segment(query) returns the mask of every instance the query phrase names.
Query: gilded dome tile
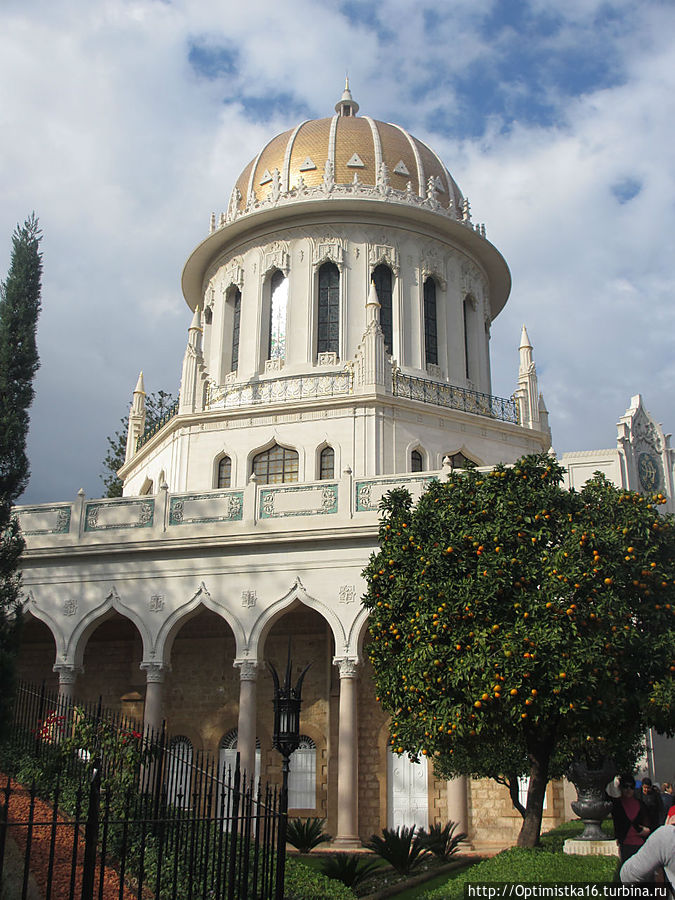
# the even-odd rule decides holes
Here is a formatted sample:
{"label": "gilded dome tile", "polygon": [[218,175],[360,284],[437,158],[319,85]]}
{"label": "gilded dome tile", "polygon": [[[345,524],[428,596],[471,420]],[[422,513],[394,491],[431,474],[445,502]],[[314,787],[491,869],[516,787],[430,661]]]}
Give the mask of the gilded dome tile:
{"label": "gilded dome tile", "polygon": [[272,175],[275,168],[279,170],[280,176],[282,172],[286,147],[294,128],[277,136],[270,141],[263,150],[258,160],[252,186],[258,200],[264,200],[272,190]]}
{"label": "gilded dome tile", "polygon": [[419,193],[420,189],[416,159],[410,140],[405,134],[394,125],[378,122],[377,125],[380,136],[383,160],[388,169],[391,185],[394,189],[405,191],[409,181],[413,192]]}
{"label": "gilded dome tile", "polygon": [[[368,120],[364,118],[348,117],[338,117],[334,166],[334,176],[337,184],[348,184],[353,182],[355,172],[362,184],[375,185],[377,181],[377,164],[372,132]],[[363,166],[348,165],[356,153]]]}
{"label": "gilded dome tile", "polygon": [[[323,179],[325,164],[328,157],[330,132],[332,117],[308,121],[302,125],[296,135],[291,152],[288,177],[289,188],[296,187],[301,175],[306,186],[314,186],[320,184]],[[316,169],[309,169],[304,166],[308,156],[314,164]]]}

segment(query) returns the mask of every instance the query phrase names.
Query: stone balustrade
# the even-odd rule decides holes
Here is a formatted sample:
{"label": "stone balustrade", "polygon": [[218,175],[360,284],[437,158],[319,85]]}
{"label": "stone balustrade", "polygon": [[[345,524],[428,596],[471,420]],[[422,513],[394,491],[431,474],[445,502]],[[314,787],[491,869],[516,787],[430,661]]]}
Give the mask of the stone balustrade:
{"label": "stone balustrade", "polygon": [[166,538],[178,540],[205,534],[231,533],[244,534],[251,531],[333,529],[354,525],[377,526],[379,501],[389,490],[406,486],[416,500],[431,480],[445,477],[444,471],[355,478],[348,469],[340,478],[307,483],[257,484],[253,477],[244,488],[222,489],[184,493],[170,493],[165,489],[154,495],[107,499],[87,499],[81,494],[72,502],[15,507],[29,551],[81,542],[89,545],[93,543],[149,541]]}

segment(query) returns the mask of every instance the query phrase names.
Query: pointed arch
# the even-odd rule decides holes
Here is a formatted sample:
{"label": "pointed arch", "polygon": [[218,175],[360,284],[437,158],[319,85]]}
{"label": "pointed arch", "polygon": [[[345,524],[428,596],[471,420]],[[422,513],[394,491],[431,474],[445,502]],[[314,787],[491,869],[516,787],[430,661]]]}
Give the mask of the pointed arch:
{"label": "pointed arch", "polygon": [[89,611],[82,617],[78,621],[66,643],[65,650],[61,662],[82,666],[85,650],[89,639],[98,626],[111,617],[115,611],[132,622],[141,636],[144,658],[151,654],[153,642],[151,632],[141,617],[133,608],[126,605],[121,599],[113,584],[103,602]]}
{"label": "pointed arch", "polygon": [[259,658],[267,636],[272,627],[281,615],[285,611],[296,602],[300,603],[312,609],[325,619],[331,628],[336,648],[343,647],[346,643],[345,633],[341,622],[329,606],[309,594],[305,589],[299,576],[296,576],[294,583],[284,595],[264,610],[254,624],[249,637],[249,658]]}
{"label": "pointed arch", "polygon": [[202,580],[199,587],[191,597],[172,612],[162,624],[149,657],[147,661],[158,662],[168,665],[176,636],[185,623],[196,616],[200,612],[202,607],[215,613],[222,618],[232,631],[235,639],[235,657],[245,656],[247,647],[245,631],[241,623],[233,613],[214,600]]}

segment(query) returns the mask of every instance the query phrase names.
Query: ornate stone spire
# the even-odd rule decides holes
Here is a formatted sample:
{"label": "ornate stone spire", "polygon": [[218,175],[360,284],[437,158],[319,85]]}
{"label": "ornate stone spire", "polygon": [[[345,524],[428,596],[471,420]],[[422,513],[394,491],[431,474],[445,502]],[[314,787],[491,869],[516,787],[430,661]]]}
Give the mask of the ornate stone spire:
{"label": "ornate stone spire", "polygon": [[204,362],[202,350],[202,339],[201,310],[199,304],[195,309],[192,321],[188,330],[188,339],[184,357],[179,398],[179,413],[190,413],[200,410],[203,405],[202,377],[204,370]]}
{"label": "ornate stone spire", "polygon": [[127,440],[125,454],[125,464],[135,455],[138,438],[144,433],[146,415],[146,410],[145,401],[146,393],[144,389],[143,373],[141,370],[133,394],[132,402],[129,414]]}
{"label": "ornate stone spire", "polygon": [[540,417],[538,382],[533,355],[533,349],[525,325],[523,325],[519,350],[520,361],[516,396],[518,400],[520,424],[528,428],[541,430]]}
{"label": "ornate stone spire", "polygon": [[349,86],[349,79],[347,75],[345,83],[345,87],[341,98],[335,106],[335,111],[341,116],[356,116],[359,109],[359,105],[353,98]]}

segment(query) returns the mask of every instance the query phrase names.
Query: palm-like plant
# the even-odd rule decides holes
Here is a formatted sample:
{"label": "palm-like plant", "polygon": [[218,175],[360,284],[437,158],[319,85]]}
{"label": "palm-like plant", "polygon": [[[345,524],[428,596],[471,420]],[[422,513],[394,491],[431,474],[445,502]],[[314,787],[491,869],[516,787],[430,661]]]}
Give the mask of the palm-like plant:
{"label": "palm-like plant", "polygon": [[437,858],[447,860],[458,851],[460,843],[467,838],[467,834],[462,832],[455,833],[458,824],[449,820],[444,826],[437,824],[431,825],[429,829],[420,831],[418,837],[423,847],[434,854]]}
{"label": "palm-like plant", "polygon": [[361,884],[380,867],[379,861],[356,854],[340,854],[325,858],[322,863],[322,873],[329,878],[339,880],[347,886],[352,888]]}
{"label": "palm-like plant", "polygon": [[331,836],[324,831],[325,819],[315,817],[311,817],[305,820],[298,818],[290,819],[287,826],[287,841],[295,847],[302,853],[309,853],[312,849],[320,844],[332,840]]}
{"label": "palm-like plant", "polygon": [[406,875],[420,864],[427,852],[416,833],[416,827],[400,826],[395,829],[382,829],[382,836],[373,834],[366,846],[388,862],[399,874]]}

